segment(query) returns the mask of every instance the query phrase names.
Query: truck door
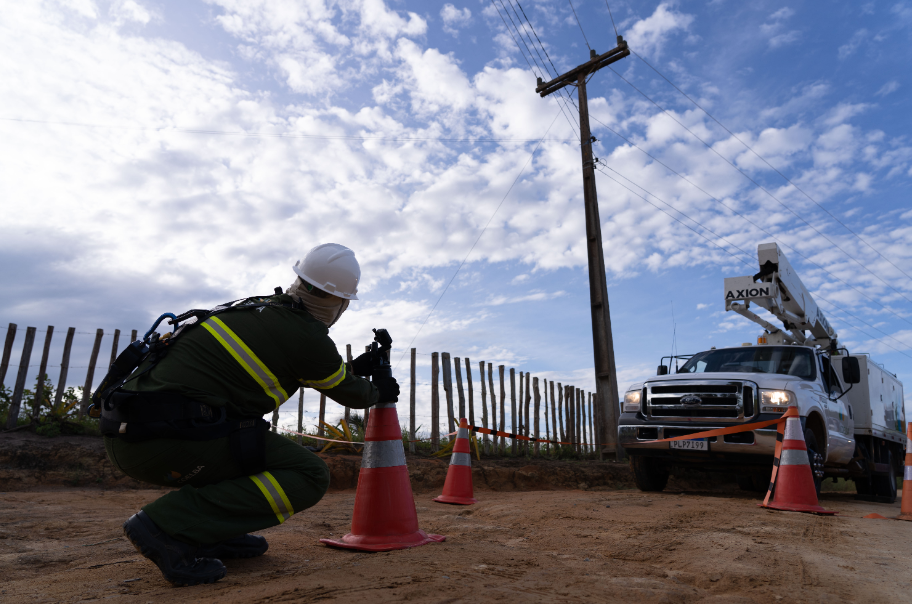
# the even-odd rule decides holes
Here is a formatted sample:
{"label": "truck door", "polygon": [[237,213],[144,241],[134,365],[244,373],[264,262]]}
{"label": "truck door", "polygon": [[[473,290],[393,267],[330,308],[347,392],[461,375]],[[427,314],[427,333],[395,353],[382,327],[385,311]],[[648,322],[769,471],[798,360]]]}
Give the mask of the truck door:
{"label": "truck door", "polygon": [[844,463],[851,459],[854,452],[854,446],[851,430],[853,423],[849,418],[846,397],[842,396],[845,390],[832,366],[828,356],[820,355],[821,367],[821,373],[828,398],[824,402],[827,417],[828,443],[827,462],[832,463]]}

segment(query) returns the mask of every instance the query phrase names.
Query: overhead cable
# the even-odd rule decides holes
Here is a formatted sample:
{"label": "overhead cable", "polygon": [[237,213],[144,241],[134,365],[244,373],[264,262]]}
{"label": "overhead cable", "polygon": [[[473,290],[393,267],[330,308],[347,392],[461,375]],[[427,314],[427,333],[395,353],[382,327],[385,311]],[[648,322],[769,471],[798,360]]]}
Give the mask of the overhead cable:
{"label": "overhead cable", "polygon": [[[701,237],[732,257],[751,268],[756,268],[753,264],[732,253],[705,235],[655,204],[645,197],[619,181],[603,170],[596,168],[596,170],[617,184]],[[910,346],[906,343],[870,324],[842,308],[831,301],[815,293],[816,298],[829,304],[838,310],[862,322],[893,340],[904,346]],[[691,217],[663,201],[667,205],[699,226],[737,249],[745,255],[751,257],[747,252],[714,232]],[[889,345],[881,339],[866,332],[856,326],[855,328],[895,351],[912,359],[912,357],[901,350]],[[639,185],[635,185],[654,198],[662,200]],[[616,171],[612,171],[621,176]]]}
{"label": "overhead cable", "polygon": [[906,296],[872,271],[862,263],[802,217],[795,211],[781,201],[772,193],[743,170],[736,165],[676,118],[668,111],[615,70],[609,65],[608,69],[640,94],[699,141],[711,151],[735,169],[758,188],[799,220],[805,224],[859,266],[907,301],[912,303],[912,299]]}
{"label": "overhead cable", "polygon": [[912,275],[908,274],[839,219],[780,171],[722,123],[656,68],[637,53],[631,49],[632,53],[646,65],[678,91],[684,97],[699,109],[748,150],[803,195],[832,218],[860,241],[908,278],[912,279]]}
{"label": "overhead cable", "polygon": [[578,24],[586,44],[590,51],[592,50],[589,44],[582,26],[578,16],[572,3],[572,0],[568,0],[568,4],[569,3]]}

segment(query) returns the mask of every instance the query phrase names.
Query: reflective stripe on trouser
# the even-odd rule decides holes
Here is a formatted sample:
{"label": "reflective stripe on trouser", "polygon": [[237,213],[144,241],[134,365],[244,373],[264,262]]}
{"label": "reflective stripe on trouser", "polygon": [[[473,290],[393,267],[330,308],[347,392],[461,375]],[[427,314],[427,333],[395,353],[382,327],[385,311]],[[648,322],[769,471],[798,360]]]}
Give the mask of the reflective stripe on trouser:
{"label": "reflective stripe on trouser", "polygon": [[276,407],[288,400],[289,396],[280,385],[278,380],[274,374],[234,332],[218,317],[211,317],[202,323],[202,324],[261,387],[274,400]]}
{"label": "reflective stripe on trouser", "polygon": [[[119,439],[105,439],[109,457],[119,469],[135,479],[170,488],[166,494],[142,508],[165,533],[189,543],[212,543],[279,525],[289,514],[300,513],[320,501],[329,485],[330,475],[326,464],[315,454],[280,434],[267,432],[266,437],[266,467],[263,473],[254,475],[260,479],[260,485],[231,458],[227,438],[205,441],[185,441],[158,439],[133,443],[123,442]],[[266,472],[280,486],[281,493],[266,476]],[[262,488],[270,486],[275,490],[265,494]]]}
{"label": "reflective stripe on trouser", "polygon": [[259,488],[269,503],[277,517],[281,524],[295,513],[284,491],[270,472],[266,471],[249,477]]}

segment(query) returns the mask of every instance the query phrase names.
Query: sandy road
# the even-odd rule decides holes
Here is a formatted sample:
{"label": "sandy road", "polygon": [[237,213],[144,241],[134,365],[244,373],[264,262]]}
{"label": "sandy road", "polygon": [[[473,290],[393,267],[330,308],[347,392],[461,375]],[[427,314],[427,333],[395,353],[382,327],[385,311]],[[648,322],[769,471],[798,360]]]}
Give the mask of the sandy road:
{"label": "sandy road", "polygon": [[446,543],[397,552],[366,554],[325,548],[316,539],[348,532],[354,492],[330,494],[313,508],[264,533],[272,546],[262,558],[227,562],[229,576],[214,585],[175,589],[121,537],[120,525],[126,517],[162,491],[68,490],[0,493],[0,602],[60,602],[106,600],[137,602],[260,602],[407,601],[445,603],[468,601],[537,602],[893,602],[912,601],[912,523],[862,519],[866,513],[896,514],[900,505],[862,504],[843,494],[824,495],[822,504],[841,513],[834,518],[757,509],[756,499],[743,494],[667,493],[645,495],[637,491],[579,491],[479,492],[480,503],[470,507],[435,505],[428,494],[415,496],[422,528],[449,536]]}

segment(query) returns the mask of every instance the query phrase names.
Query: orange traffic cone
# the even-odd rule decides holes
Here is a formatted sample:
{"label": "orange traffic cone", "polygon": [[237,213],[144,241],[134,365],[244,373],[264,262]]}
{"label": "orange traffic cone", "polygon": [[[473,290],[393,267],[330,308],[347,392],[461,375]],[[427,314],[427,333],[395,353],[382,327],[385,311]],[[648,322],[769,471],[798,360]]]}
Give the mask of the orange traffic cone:
{"label": "orange traffic cone", "polygon": [[365,444],[355,500],[351,532],[339,540],[319,539],[323,543],[335,547],[375,552],[409,548],[446,540],[442,535],[429,535],[418,527],[417,514],[405,458],[400,427],[395,403],[374,405],[369,416],[365,439]]}
{"label": "orange traffic cone", "polygon": [[787,418],[778,466],[774,471],[770,489],[773,494],[772,501],[769,501],[769,492],[765,501],[760,506],[772,509],[823,514],[835,514],[836,512],[826,510],[819,505],[797,407],[790,407],[785,414]]}
{"label": "orange traffic cone", "polygon": [[462,417],[457,434],[442,494],[433,500],[437,502],[450,504],[467,505],[477,503],[477,499],[473,498],[473,490],[471,460],[471,452],[469,441],[468,420]]}
{"label": "orange traffic cone", "polygon": [[912,422],[907,424],[907,439],[902,493],[901,512],[895,519],[912,521]]}

